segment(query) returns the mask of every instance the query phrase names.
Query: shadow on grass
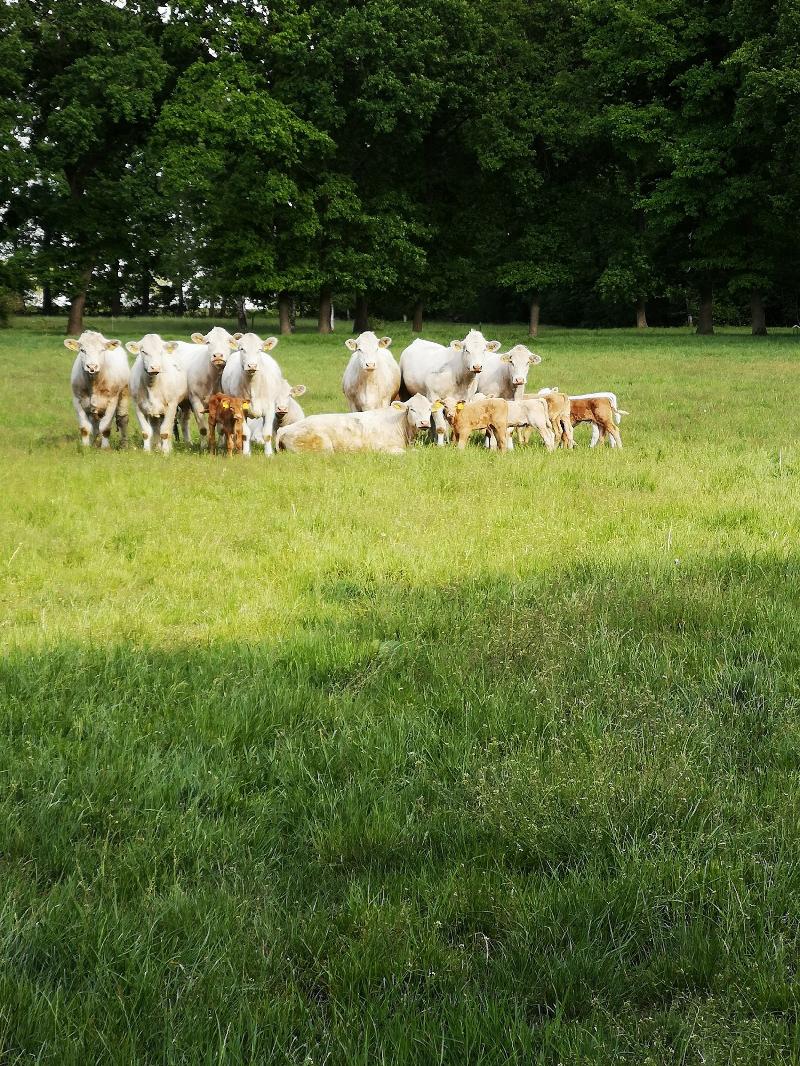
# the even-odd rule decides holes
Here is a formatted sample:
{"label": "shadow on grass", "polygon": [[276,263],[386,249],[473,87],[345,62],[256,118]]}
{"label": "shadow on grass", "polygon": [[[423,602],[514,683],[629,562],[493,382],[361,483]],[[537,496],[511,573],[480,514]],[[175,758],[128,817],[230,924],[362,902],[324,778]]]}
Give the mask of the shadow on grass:
{"label": "shadow on grass", "polygon": [[7,1061],[333,1062],[610,1061],[625,1055],[669,1062],[687,1041],[709,1061],[790,1057],[796,1038],[797,875],[798,663],[797,558],[718,557],[686,567],[575,568],[516,579],[485,574],[444,586],[412,589],[357,574],[332,575],[321,593],[329,614],[311,606],[289,639],[254,633],[243,641],[184,648],[59,646],[8,653],[2,665],[3,750],[0,837],[5,900],[0,923],[0,1036]]}

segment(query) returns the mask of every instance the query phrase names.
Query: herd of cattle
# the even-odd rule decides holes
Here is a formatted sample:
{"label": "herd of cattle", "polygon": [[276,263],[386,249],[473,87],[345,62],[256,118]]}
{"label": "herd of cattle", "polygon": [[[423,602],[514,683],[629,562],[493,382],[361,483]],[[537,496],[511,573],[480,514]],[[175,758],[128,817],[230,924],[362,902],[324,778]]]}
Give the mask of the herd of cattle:
{"label": "herd of cattle", "polygon": [[548,450],[574,446],[573,426],[585,422],[592,425],[592,446],[607,440],[612,447],[623,447],[618,427],[622,416],[614,392],[568,396],[553,388],[526,395],[528,370],[542,360],[521,344],[501,355],[499,341],[487,341],[480,331],[472,329],[462,341],[453,340],[448,346],[417,338],[402,353],[398,363],[390,352],[391,338],[368,332],[344,342],[352,354],[343,375],[342,387],[350,412],[306,416],[296,399],[306,391],[304,385],[290,385],[271,353],[278,342],[274,336],[263,340],[254,333],[232,334],[216,326],[206,334],[193,333],[191,342],[166,342],[156,333],[124,346],[136,358],[131,368],[121,342],[90,330],[63,343],[76,354],[70,381],[82,442],[87,445],[99,438],[102,447],[109,447],[112,423],[116,421],[122,443],[127,444],[128,409],[131,398],[142,430],[144,450],[170,451],[173,432],[179,425],[185,443],[190,441],[190,417],[193,412],[201,435],[215,452],[217,427],[225,434],[227,450],[250,453],[252,443],[262,443],[265,451],[361,451],[402,452],[421,432],[428,432],[442,447],[451,436],[462,449],[474,431],[482,431],[487,444],[503,451],[513,446],[512,430],[525,442],[535,430]]}

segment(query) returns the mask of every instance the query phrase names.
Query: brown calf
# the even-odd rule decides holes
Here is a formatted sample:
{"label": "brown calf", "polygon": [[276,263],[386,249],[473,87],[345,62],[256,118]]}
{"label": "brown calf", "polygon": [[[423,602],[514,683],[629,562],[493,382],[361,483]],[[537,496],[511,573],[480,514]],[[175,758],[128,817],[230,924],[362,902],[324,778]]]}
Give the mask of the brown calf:
{"label": "brown calf", "polygon": [[243,453],[243,425],[249,405],[247,401],[231,396],[220,393],[215,393],[209,398],[208,407],[208,442],[210,454],[216,454],[216,427],[218,423],[225,438],[226,449],[229,456],[234,452]]}
{"label": "brown calf", "polygon": [[569,395],[556,391],[548,393],[541,397],[546,401],[550,418],[555,435],[556,446],[560,445],[566,448],[574,448],[574,436],[572,431],[571,410],[571,403]]}
{"label": "brown calf", "polygon": [[598,443],[603,444],[608,436],[618,448],[622,448],[622,440],[614,417],[615,409],[608,398],[600,397],[570,399],[570,410],[571,422],[573,426],[583,423],[591,423],[597,426],[599,431]]}
{"label": "brown calf", "polygon": [[445,416],[452,426],[458,449],[465,449],[470,436],[475,431],[482,430],[491,432],[495,439],[499,451],[507,451],[508,425],[508,400],[497,398],[485,398],[468,402],[456,401],[449,397],[444,402],[444,410]]}

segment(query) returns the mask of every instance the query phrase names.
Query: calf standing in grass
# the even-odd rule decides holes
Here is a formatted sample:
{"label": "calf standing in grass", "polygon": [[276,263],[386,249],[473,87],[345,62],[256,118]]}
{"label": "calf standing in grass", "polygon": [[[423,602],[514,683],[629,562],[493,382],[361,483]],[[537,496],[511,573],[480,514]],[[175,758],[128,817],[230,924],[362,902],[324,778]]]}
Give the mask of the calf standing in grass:
{"label": "calf standing in grass", "polygon": [[570,397],[571,422],[573,426],[583,422],[592,423],[592,439],[589,447],[604,443],[607,439],[612,447],[622,448],[622,440],[618,427],[618,423],[622,415],[629,413],[618,408],[616,404],[616,397],[612,399],[607,395],[598,394],[593,396]]}
{"label": "calf standing in grass", "polygon": [[63,345],[77,354],[72,367],[71,380],[73,403],[78,419],[82,444],[88,447],[99,435],[102,449],[110,447],[111,425],[115,417],[122,447],[127,445],[129,394],[129,370],[127,357],[118,339],[107,340],[100,332],[86,331],[78,339],[66,338]]}
{"label": "calf standing in grass", "polygon": [[509,419],[509,403],[503,398],[485,398],[464,402],[448,396],[444,402],[445,417],[451,424],[457,447],[461,450],[465,449],[471,435],[475,431],[482,430],[492,434],[500,451],[505,452],[507,448]]}
{"label": "calf standing in grass", "polygon": [[178,408],[187,398],[188,390],[186,371],[173,359],[176,342],[166,342],[157,334],[148,334],[138,342],[128,342],[126,349],[137,357],[131,370],[130,387],[143,435],[143,446],[145,451],[150,451],[153,437],[157,434],[159,449],[166,454],[170,453],[172,433]]}
{"label": "calf standing in grass", "polygon": [[511,436],[511,427],[519,427],[518,431],[523,442],[527,443],[530,437],[531,431],[536,429],[548,451],[553,451],[556,444],[556,439],[547,404],[543,397],[524,397],[519,401],[509,401],[509,448],[513,447]]}
{"label": "calf standing in grass", "polygon": [[227,455],[243,452],[243,427],[249,405],[247,401],[220,393],[215,393],[208,399],[208,445],[210,454],[216,454],[216,427],[219,426],[225,438]]}
{"label": "calf standing in grass", "polygon": [[574,436],[572,430],[570,397],[554,388],[541,390],[537,397],[525,397],[526,402],[533,400],[546,403],[550,420],[554,433],[555,444],[568,448],[574,448]]}

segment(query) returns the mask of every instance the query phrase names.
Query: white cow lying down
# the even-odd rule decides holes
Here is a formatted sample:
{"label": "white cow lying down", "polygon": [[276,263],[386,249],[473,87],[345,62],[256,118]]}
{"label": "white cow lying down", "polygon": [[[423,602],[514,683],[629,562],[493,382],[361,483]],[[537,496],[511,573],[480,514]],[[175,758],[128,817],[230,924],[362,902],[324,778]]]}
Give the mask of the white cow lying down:
{"label": "white cow lying down", "polygon": [[398,454],[403,452],[419,432],[429,430],[434,406],[438,410],[441,404],[433,404],[424,396],[417,394],[405,402],[395,401],[390,407],[376,411],[313,415],[278,430],[277,449],[298,452],[347,452],[370,451]]}

